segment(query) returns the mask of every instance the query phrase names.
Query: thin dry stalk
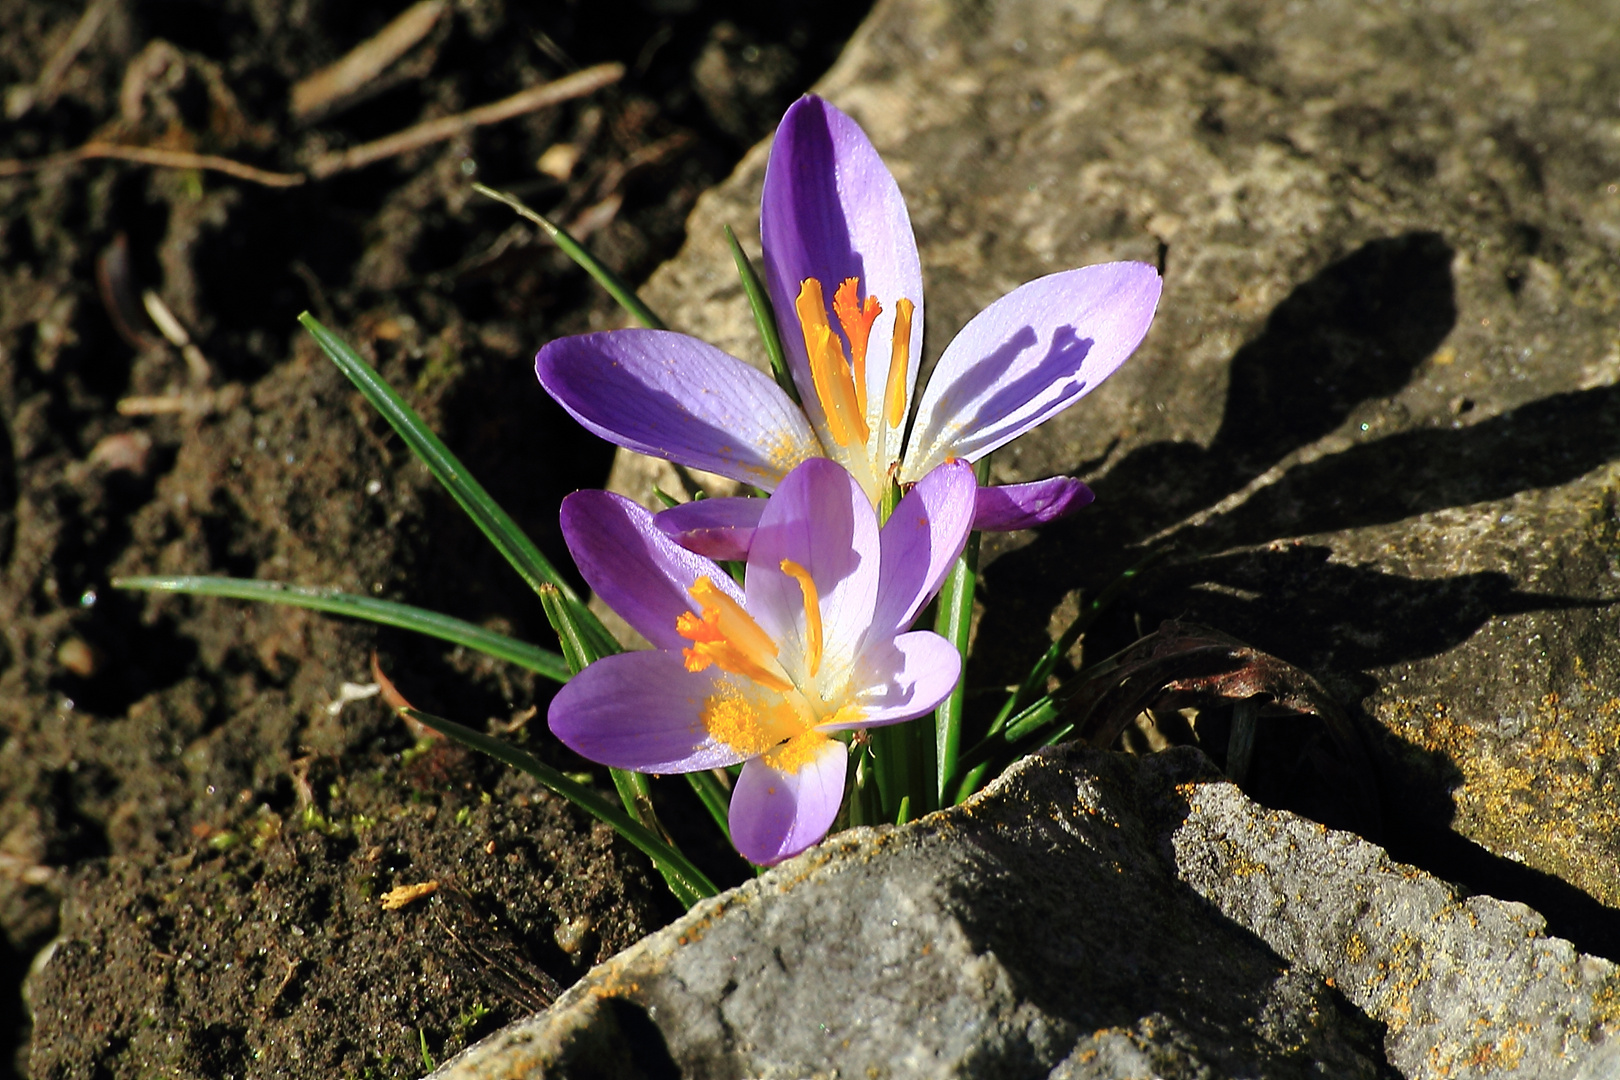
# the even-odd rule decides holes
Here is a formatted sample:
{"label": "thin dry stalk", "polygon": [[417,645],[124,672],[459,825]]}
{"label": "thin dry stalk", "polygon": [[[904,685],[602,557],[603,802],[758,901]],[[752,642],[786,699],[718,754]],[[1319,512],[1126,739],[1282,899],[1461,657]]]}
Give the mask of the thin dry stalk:
{"label": "thin dry stalk", "polygon": [[361,90],[428,34],[446,9],[445,0],[419,0],[371,38],[357,46],[336,62],[299,81],[291,90],[292,113],[301,120],[323,110],[328,106]]}
{"label": "thin dry stalk", "polygon": [[320,179],[446,140],[473,128],[499,122],[592,93],[619,80],[624,74],[623,64],[609,63],[595,66],[546,84],[534,87],[497,102],[458,114],[425,122],[378,140],[319,157],[310,169],[311,176]]}
{"label": "thin dry stalk", "polygon": [[306,182],[306,177],[300,174],[278,173],[259,169],[234,160],[213,155],[92,141],[75,149],[36,159],[0,159],[0,177],[24,174],[60,165],[95,159],[113,159],[159,167],[216,171],[243,180],[271,187],[292,187]]}
{"label": "thin dry stalk", "polygon": [[110,10],[118,0],[91,0],[61,48],[50,58],[33,84],[16,87],[7,95],[6,112],[9,119],[18,120],[35,106],[48,107],[58,94],[62,78],[78,55],[91,41]]}

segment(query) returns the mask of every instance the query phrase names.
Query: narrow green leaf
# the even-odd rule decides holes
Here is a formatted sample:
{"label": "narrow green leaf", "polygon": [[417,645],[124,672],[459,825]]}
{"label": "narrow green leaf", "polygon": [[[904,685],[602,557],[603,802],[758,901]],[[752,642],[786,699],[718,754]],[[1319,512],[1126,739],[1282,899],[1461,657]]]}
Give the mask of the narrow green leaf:
{"label": "narrow green leaf", "polygon": [[[602,657],[620,651],[615,641],[611,650],[603,650],[588,639],[581,624],[558,590],[549,584],[538,591],[545,614],[559,638],[567,664],[575,674]],[[629,770],[610,769],[611,778],[625,808],[639,824],[660,836],[674,848],[675,844],[658,818],[652,799],[650,781],[646,775]]]}
{"label": "narrow green leaf", "polygon": [[542,553],[412,409],[352,348],[305,311],[298,318],[314,339],[426,465],[520,575],[534,590],[547,583],[556,586],[585,628],[587,636],[605,647],[613,639]]}
{"label": "narrow green leaf", "polygon": [[1049,694],[1035,701],[1011,719],[1001,733],[1003,741],[1009,744],[1018,742],[1058,719],[1062,712],[1062,706]]}
{"label": "narrow green leaf", "polygon": [[[975,532],[970,535],[965,549],[948,575],[939,597],[935,630],[954,645],[964,660],[964,677],[946,700],[936,709],[936,798],[942,806],[956,779],[965,693],[965,667],[977,573],[979,534]],[[989,455],[975,464],[976,481],[982,486],[988,479]]]}
{"label": "narrow green leaf", "polygon": [[911,740],[920,736],[919,725],[904,723],[869,730],[871,760],[874,764],[875,780],[879,795],[881,820],[894,820],[902,803],[909,795],[911,788],[910,766],[912,761]]}
{"label": "narrow green leaf", "polygon": [[[557,589],[549,584],[539,590],[542,606],[563,647],[563,655],[570,669],[576,674],[590,664],[609,654],[588,640],[580,623]],[[668,840],[668,834],[659,820],[652,802],[650,783],[645,775],[628,770],[610,769],[612,780],[625,808],[640,824]],[[610,652],[619,652],[616,643]]]}
{"label": "narrow green leaf", "polygon": [[729,823],[729,792],[714,773],[707,771],[699,771],[685,774],[686,779],[726,839],[727,843],[731,842]]}
{"label": "narrow green leaf", "polygon": [[853,779],[848,799],[849,827],[855,827],[880,822],[880,802],[876,782],[873,776],[873,762],[869,742],[859,742],[853,748]]}
{"label": "narrow green leaf", "polygon": [[786,361],[772,302],[757,271],[737,240],[733,231],[728,224],[724,231],[769,362],[776,381],[795,403],[800,403],[799,394]]}
{"label": "narrow green leaf", "polygon": [[909,795],[902,797],[895,820],[896,825],[903,825],[912,820],[911,807],[911,800]]}
{"label": "narrow green leaf", "polygon": [[557,682],[567,682],[571,671],[561,655],[452,617],[405,604],[345,593],[332,589],[300,586],[255,580],[205,576],[136,576],[113,579],[112,586],[119,588],[160,591],[283,604],[354,618],[413,631],[461,645],[519,666]]}
{"label": "narrow green leaf", "polygon": [[701,899],[719,892],[712,882],[679,851],[654,832],[633,819],[629,813],[526,752],[508,743],[450,720],[406,707],[398,710],[403,715],[438,731],[461,744],[489,755],[532,776],[544,786],[583,809],[619,832],[626,840],[649,856],[662,874],[679,900],[688,907]]}
{"label": "narrow green leaf", "polygon": [[528,207],[514,196],[475,182],[471,185],[475,191],[503,203],[528,220],[540,227],[559,248],[603,286],[606,291],[634,318],[644,327],[652,329],[666,329],[666,324],[643,302],[632,288],[602,263],[564,229]]}
{"label": "narrow green leaf", "polygon": [[605,653],[588,640],[573,611],[557,588],[549,583],[541,586],[538,591],[544,613],[559,639],[565,661],[572,673],[576,674]]}
{"label": "narrow green leaf", "polygon": [[997,734],[1016,712],[1023,709],[1041,693],[1053,670],[1100,614],[1116,600],[1132,580],[1165,555],[1168,548],[1151,552],[1109,584],[1098,597],[1089,603],[1082,603],[1075,619],[1045,652],[1019,686],[1008,698],[987,730],[990,735]]}
{"label": "narrow green leaf", "polygon": [[950,794],[944,801],[951,805],[959,804],[975,793],[984,785],[990,766],[989,761],[982,761],[966,770],[956,790]]}

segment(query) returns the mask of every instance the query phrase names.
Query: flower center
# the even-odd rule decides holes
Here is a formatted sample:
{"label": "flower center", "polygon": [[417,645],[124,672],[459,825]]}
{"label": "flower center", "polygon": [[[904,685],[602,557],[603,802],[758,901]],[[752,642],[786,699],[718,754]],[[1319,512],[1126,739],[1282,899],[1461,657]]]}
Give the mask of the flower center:
{"label": "flower center", "polygon": [[[719,680],[703,703],[700,715],[705,730],[717,741],[748,757],[767,753],[767,763],[782,772],[795,772],[818,755],[828,736],[816,730],[820,723],[845,724],[859,720],[862,708],[850,700],[834,708],[818,690],[803,691],[792,681],[779,659],[779,646],[745,609],[703,575],[687,590],[700,607],[700,613],[686,612],[676,618],[677,633],[693,644],[682,651],[687,671],[700,672],[714,665],[753,684]],[[815,681],[820,669],[823,651],[823,630],[818,589],[808,570],[793,560],[782,559],[779,568],[799,585],[805,614],[804,646],[807,677]],[[848,695],[846,688],[834,696]]]}
{"label": "flower center", "polygon": [[[827,434],[838,449],[847,451],[868,445],[874,426],[881,431],[876,453],[885,453],[888,432],[902,428],[906,418],[911,322],[916,305],[906,298],[896,299],[890,357],[882,402],[868,403],[866,358],[873,324],[883,309],[877,298],[869,295],[861,302],[859,278],[850,277],[841,282],[834,294],[830,313],[842,331],[842,338],[834,332],[821,281],[815,278],[805,278],[795,303],[817,400],[826,419]],[[879,480],[885,475],[887,462],[872,462],[873,480]]]}

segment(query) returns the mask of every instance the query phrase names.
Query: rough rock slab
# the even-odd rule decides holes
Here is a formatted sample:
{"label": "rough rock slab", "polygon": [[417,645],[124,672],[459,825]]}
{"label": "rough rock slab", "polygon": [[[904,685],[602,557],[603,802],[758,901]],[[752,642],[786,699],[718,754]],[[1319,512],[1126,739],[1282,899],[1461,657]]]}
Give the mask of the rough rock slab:
{"label": "rough rock slab", "polygon": [[1320,1077],[1610,1077],[1620,1072],[1620,968],[1543,934],[1541,918],[1523,906],[1464,894],[1356,837],[1250,802],[1190,747],[1147,758],[1069,748],[1026,759],[970,803],[905,827],[853,830],[710,902],[594,970],[548,1011],[498,1033],[438,1070],[433,1080],[582,1076],[1115,1078]]}
{"label": "rough rock slab", "polygon": [[[1482,0],[1424,3],[1083,0],[883,0],[818,89],[864,124],[906,194],[922,249],[931,358],[976,310],[1023,280],[1075,265],[1129,257],[1162,263],[1167,284],[1158,320],[1139,354],[1082,404],[995,456],[993,475],[1004,482],[1070,472],[1093,483],[1099,502],[1072,521],[994,546],[970,685],[1014,684],[1081,588],[1092,597],[1150,544],[1174,537],[1179,549],[1128,597],[1117,632],[1176,616],[1219,628],[1313,672],[1381,738],[1388,845],[1452,877],[1535,902],[1592,948],[1620,958],[1620,613],[1620,204],[1620,1]],[[645,291],[677,325],[758,362],[761,354],[719,228],[753,232],[764,147],[694,212],[686,248]],[[647,478],[622,458],[616,486],[647,497]]]}

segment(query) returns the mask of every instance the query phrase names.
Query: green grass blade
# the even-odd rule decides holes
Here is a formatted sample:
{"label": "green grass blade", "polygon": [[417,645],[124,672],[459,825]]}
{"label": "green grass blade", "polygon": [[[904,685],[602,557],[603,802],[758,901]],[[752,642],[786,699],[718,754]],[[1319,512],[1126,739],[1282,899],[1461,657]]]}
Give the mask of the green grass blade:
{"label": "green grass blade", "polygon": [[434,729],[464,746],[480,751],[532,776],[544,786],[612,827],[652,860],[683,904],[689,907],[698,900],[718,893],[713,883],[679,851],[654,832],[632,818],[629,813],[526,752],[508,743],[447,719],[406,707],[398,710],[400,714]]}
{"label": "green grass blade", "polygon": [[306,311],[298,318],[315,340],[433,473],[531,588],[538,590],[542,584],[553,584],[568,601],[590,637],[605,643],[613,640],[542,553],[412,409],[354,350]]}
{"label": "green grass blade", "polygon": [[726,839],[727,843],[731,843],[729,824],[729,793],[717,777],[711,772],[700,771],[685,774],[686,779]]}
{"label": "green grass blade", "polygon": [[[541,588],[539,594],[545,614],[558,635],[568,667],[576,674],[590,664],[606,655],[620,651],[615,642],[611,650],[604,651],[588,640],[581,624],[556,588],[547,584]],[[650,782],[646,775],[628,770],[610,769],[612,780],[626,810],[643,826],[673,844],[658,818],[652,801]]]}
{"label": "green grass blade", "polygon": [[[1167,549],[1160,549],[1149,554],[1110,583],[1096,599],[1081,605],[1079,614],[1036,663],[1019,687],[1010,695],[988,729],[988,734],[996,734],[1010,721],[1014,714],[1036,700],[1056,666],[1102,612],[1112,604],[1132,581],[1167,553]],[[1018,736],[1008,735],[1015,740]]]}
{"label": "green grass blade", "polygon": [[652,329],[667,329],[666,325],[639,297],[633,289],[602,263],[564,229],[528,207],[514,196],[475,182],[471,185],[475,191],[503,203],[542,229],[555,244],[578,265],[588,273],[634,318],[644,327]]}
{"label": "green grass blade", "polygon": [[987,760],[974,765],[965,772],[956,791],[950,794],[948,801],[950,805],[955,805],[964,801],[983,787],[991,765]]}
{"label": "green grass blade", "polygon": [[553,585],[545,584],[538,591],[544,613],[559,639],[564,661],[571,672],[576,674],[591,663],[605,655],[620,651],[616,646],[610,650],[603,650],[590,640],[571,606],[567,603],[560,590]]}
{"label": "green grass blade", "polygon": [[788,367],[778,328],[773,306],[766,289],[751,261],[738,242],[732,229],[727,224],[724,231],[768,359],[776,381],[795,403],[800,403],[798,391]]}
{"label": "green grass blade", "polygon": [[911,742],[926,733],[917,730],[921,725],[903,723],[869,730],[871,759],[874,765],[875,780],[879,796],[880,820],[894,820],[903,802],[908,799],[912,788],[911,765],[913,761]]}
{"label": "green grass blade", "polygon": [[160,591],[282,604],[325,612],[417,632],[467,647],[511,663],[558,682],[566,682],[571,672],[563,656],[462,620],[409,605],[341,592],[335,589],[299,586],[255,580],[205,576],[137,576],[113,579],[112,585],[117,588]]}

